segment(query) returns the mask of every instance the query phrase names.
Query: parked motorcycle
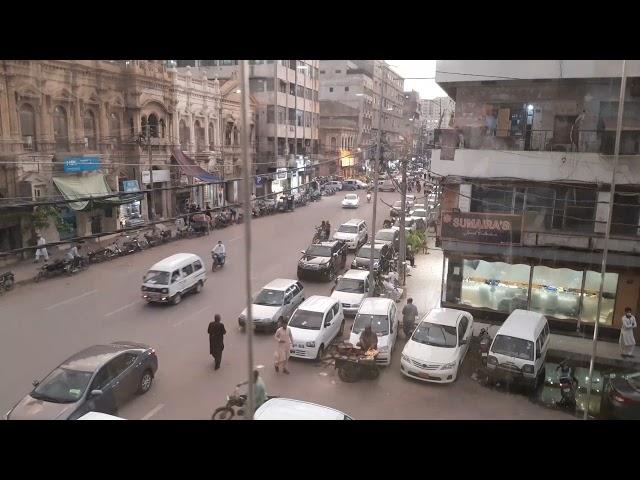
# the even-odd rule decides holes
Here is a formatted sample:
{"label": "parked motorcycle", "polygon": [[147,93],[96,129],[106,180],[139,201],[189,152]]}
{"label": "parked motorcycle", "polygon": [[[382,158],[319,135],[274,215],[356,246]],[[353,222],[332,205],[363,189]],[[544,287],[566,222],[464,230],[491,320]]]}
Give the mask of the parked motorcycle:
{"label": "parked motorcycle", "polygon": [[137,236],[133,237],[129,235],[124,235],[125,240],[122,243],[121,250],[123,255],[127,255],[133,253],[141,251],[148,246],[146,240],[142,243]]}
{"label": "parked motorcycle", "polygon": [[34,281],[37,282],[45,278],[50,278],[58,276],[67,273],[67,266],[70,262],[69,260],[58,259],[51,262],[45,262],[39,269]]}
{"label": "parked motorcycle", "polygon": [[122,251],[118,245],[116,240],[112,244],[98,250],[88,251],[87,255],[87,259],[89,263],[99,263],[116,257],[122,254]]}
{"label": "parked motorcycle", "polygon": [[578,386],[578,382],[574,375],[572,369],[566,359],[557,366],[558,377],[561,395],[561,399],[555,403],[558,407],[574,410],[576,406],[576,394]]}
{"label": "parked motorcycle", "polygon": [[0,293],[11,290],[13,287],[15,279],[14,273],[10,271],[0,274]]}

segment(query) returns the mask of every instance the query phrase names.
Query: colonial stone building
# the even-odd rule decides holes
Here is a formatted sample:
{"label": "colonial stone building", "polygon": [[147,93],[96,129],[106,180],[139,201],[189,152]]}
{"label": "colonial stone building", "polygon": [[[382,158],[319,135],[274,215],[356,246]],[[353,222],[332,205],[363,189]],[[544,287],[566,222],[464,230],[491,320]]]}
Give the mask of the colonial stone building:
{"label": "colonial stone building", "polygon": [[[180,191],[169,187],[185,186],[182,193],[199,202],[234,201],[237,197],[237,187],[231,196],[224,181],[242,176],[234,155],[226,155],[225,147],[239,150],[240,95],[233,95],[238,84],[232,80],[222,85],[215,79],[195,78],[188,71],[183,76],[167,68],[164,61],[5,60],[0,67],[0,252],[33,245],[34,234],[32,202],[96,196],[96,200],[69,203],[67,207],[58,209],[68,228],[61,232],[52,224],[44,233],[48,242],[117,230],[128,219],[169,219],[176,215],[181,199]],[[214,187],[195,188],[199,183],[198,175],[210,181],[214,178],[222,183]],[[129,198],[105,197],[109,194],[124,191],[130,192]],[[222,136],[229,127],[232,133],[229,145]],[[143,194],[134,194],[137,188],[152,190]]]}

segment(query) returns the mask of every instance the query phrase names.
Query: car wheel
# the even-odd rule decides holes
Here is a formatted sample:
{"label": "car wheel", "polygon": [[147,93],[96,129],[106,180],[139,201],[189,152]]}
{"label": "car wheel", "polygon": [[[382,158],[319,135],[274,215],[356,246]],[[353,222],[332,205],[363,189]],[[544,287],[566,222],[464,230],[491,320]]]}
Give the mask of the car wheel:
{"label": "car wheel", "polygon": [[153,381],[153,375],[151,370],[145,370],[140,380],[139,384],[138,393],[143,394],[147,392],[151,388]]}
{"label": "car wheel", "polygon": [[195,291],[195,293],[200,293],[202,291],[203,287],[203,283],[204,282],[200,281],[196,284]]}
{"label": "car wheel", "polygon": [[182,297],[181,293],[177,293],[173,298],[172,300],[172,304],[175,305],[179,304],[181,302],[182,298]]}
{"label": "car wheel", "polygon": [[320,361],[323,357],[324,353],[324,345],[320,345],[315,359],[316,361]]}
{"label": "car wheel", "polygon": [[212,420],[230,420],[234,417],[235,413],[233,409],[229,407],[224,406],[226,407],[221,407],[215,410],[212,416]]}

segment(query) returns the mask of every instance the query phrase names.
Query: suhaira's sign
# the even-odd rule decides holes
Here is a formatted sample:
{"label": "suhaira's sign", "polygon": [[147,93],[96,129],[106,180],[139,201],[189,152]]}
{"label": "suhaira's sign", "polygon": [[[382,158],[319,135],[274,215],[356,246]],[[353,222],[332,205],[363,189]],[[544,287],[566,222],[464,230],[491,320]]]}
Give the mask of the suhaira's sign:
{"label": "suhaira's sign", "polygon": [[522,215],[462,212],[443,212],[441,220],[441,238],[460,241],[478,243],[508,245],[521,245],[522,231]]}

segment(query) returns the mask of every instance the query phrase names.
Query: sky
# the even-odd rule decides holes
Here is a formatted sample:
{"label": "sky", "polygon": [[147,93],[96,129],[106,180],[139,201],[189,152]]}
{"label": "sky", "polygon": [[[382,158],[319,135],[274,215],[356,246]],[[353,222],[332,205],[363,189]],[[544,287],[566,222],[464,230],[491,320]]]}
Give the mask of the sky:
{"label": "sky", "polygon": [[[435,77],[436,60],[386,60],[393,70],[401,76],[405,78],[410,77]],[[404,91],[415,90],[419,92],[420,98],[429,99],[447,95],[435,82],[432,78],[428,80],[404,80]]]}

